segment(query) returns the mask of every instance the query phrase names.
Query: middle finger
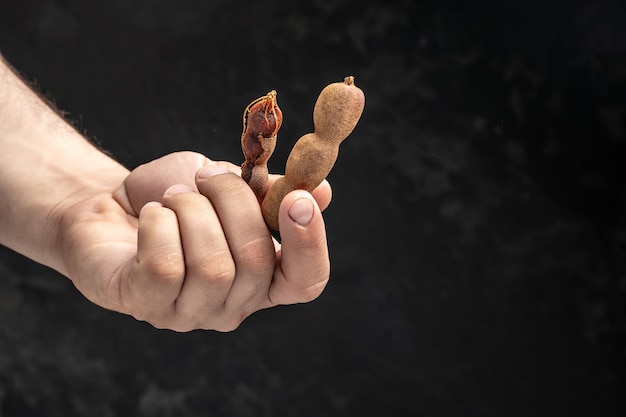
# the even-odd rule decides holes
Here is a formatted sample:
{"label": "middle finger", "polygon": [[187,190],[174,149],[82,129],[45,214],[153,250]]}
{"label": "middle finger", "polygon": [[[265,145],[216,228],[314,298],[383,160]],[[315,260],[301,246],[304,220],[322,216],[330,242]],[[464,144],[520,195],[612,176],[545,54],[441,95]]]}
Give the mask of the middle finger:
{"label": "middle finger", "polygon": [[226,309],[236,309],[248,303],[265,299],[273,274],[275,263],[275,255],[274,244],[270,233],[263,219],[258,201],[251,189],[239,176],[225,171],[221,166],[207,166],[199,171],[197,178],[197,185],[200,192],[207,197],[215,209],[218,216],[236,266],[236,276],[226,302]]}

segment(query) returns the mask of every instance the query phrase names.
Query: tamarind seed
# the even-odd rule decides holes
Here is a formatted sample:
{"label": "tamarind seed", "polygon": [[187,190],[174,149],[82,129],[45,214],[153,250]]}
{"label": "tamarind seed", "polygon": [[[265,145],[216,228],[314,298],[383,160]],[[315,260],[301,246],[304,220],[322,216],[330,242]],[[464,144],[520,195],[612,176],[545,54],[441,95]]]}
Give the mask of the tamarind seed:
{"label": "tamarind seed", "polygon": [[284,177],[276,181],[265,197],[262,204],[262,211],[265,221],[271,229],[278,230],[278,211],[283,198],[290,192],[296,189],[303,189],[310,192],[320,184],[332,169],[338,156],[339,146],[350,134],[356,126],[364,109],[365,99],[363,91],[354,84],[354,77],[348,76],[341,82],[333,83],[325,87],[321,92],[315,104],[313,112],[314,132],[303,135],[295,144],[287,160]]}
{"label": "tamarind seed", "polygon": [[263,96],[258,98],[250,103],[243,112],[243,130],[241,140],[241,144],[245,159],[242,165],[242,177],[249,185],[259,199],[263,197],[267,191],[268,172],[267,163],[275,148],[277,135],[282,123],[283,117],[276,98],[277,92],[273,90]]}

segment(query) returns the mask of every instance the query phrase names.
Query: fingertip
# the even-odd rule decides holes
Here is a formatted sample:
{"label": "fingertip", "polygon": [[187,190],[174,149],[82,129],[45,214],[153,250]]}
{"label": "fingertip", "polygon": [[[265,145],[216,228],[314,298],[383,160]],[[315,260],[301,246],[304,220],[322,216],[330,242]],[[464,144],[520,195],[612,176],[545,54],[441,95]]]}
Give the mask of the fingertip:
{"label": "fingertip", "polygon": [[137,217],[139,220],[140,224],[144,225],[147,223],[149,224],[159,220],[158,219],[162,216],[163,209],[166,209],[166,206],[160,202],[156,201],[151,201],[144,204],[139,210]]}
{"label": "fingertip", "polygon": [[283,225],[289,224],[305,228],[310,225],[316,215],[319,216],[321,211],[316,201],[311,194],[303,190],[295,190],[286,195],[281,204],[279,214],[279,222],[281,226],[281,232],[283,229]]}
{"label": "fingertip", "polygon": [[197,179],[202,180],[218,175],[227,173],[231,172],[227,169],[229,168],[223,165],[214,164],[210,165],[206,165],[197,172]]}
{"label": "fingertip", "polygon": [[143,209],[156,208],[162,208],[163,206],[160,202],[154,201],[152,201],[147,203],[142,207],[141,211],[145,210]]}
{"label": "fingertip", "polygon": [[301,226],[307,226],[310,222],[314,214],[314,206],[312,201],[308,198],[300,198],[293,202],[288,209],[288,214],[290,219],[294,222]]}
{"label": "fingertip", "polygon": [[325,179],[315,188],[318,189],[321,191],[327,192],[331,194],[332,194],[332,189],[330,184],[328,180],[326,179]]}
{"label": "fingertip", "polygon": [[165,192],[163,197],[164,201],[169,196],[186,193],[195,193],[194,189],[186,185],[182,184],[177,184],[170,186]]}
{"label": "fingertip", "polygon": [[319,186],[314,189],[311,193],[320,208],[321,211],[324,211],[330,204],[332,200],[332,188],[329,182],[325,178]]}
{"label": "fingertip", "polygon": [[118,202],[123,209],[130,215],[137,216],[137,213],[134,208],[128,196],[125,181],[113,193],[113,199]]}
{"label": "fingertip", "polygon": [[212,161],[207,158],[203,166],[196,172],[196,176],[197,180],[203,180],[220,174],[231,173],[236,175],[241,176],[241,167],[238,166],[226,161]]}

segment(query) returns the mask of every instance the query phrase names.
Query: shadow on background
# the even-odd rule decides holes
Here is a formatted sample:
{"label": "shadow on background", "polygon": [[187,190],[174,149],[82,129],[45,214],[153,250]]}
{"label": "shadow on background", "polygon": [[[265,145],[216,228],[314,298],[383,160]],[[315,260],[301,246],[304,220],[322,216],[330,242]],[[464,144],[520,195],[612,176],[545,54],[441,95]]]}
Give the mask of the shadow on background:
{"label": "shadow on background", "polygon": [[64,278],[9,251],[0,251],[0,416],[196,416],[420,415],[429,416],[624,415],[626,304],[624,157],[626,134],[626,35],[624,6],[615,1],[570,3],[562,8],[531,1],[523,5],[445,6],[439,2],[334,0],[296,1],[275,5],[264,2],[190,1],[111,1],[95,6],[93,1],[4,2],[0,16],[0,52],[64,110],[79,129],[130,168],[170,152],[185,149],[240,163],[241,111],[249,101],[274,88],[286,118],[269,168],[279,173],[295,139],[312,129],[311,109],[321,87],[352,73],[367,96],[366,111],[357,129],[344,144],[330,180],[336,197],[326,214],[333,271],[328,290],[313,304],[277,308],[257,313],[233,333],[196,332],[176,335],[89,304]]}

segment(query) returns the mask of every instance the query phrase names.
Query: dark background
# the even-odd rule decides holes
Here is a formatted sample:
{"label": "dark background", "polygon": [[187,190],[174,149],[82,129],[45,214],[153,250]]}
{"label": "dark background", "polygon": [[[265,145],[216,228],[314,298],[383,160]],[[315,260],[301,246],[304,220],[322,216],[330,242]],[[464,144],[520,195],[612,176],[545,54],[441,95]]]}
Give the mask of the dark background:
{"label": "dark background", "polygon": [[255,314],[233,333],[163,331],[90,304],[64,278],[9,251],[0,250],[0,416],[490,416],[625,416],[626,300],[625,150],[626,146],[626,13],[619,1],[568,2],[558,6],[542,1],[455,4],[437,1],[324,0],[271,2],[223,1],[0,1],[0,52],[64,110],[77,127],[130,168],[182,148],[202,152],[213,158],[240,162],[241,113],[248,102],[274,88],[286,118],[269,168],[280,173],[293,142],[312,128],[311,109],[321,87],[352,73],[367,96],[366,110],[357,129],[344,144],[330,180],[336,197],[326,214],[332,261],[332,280],[322,297],[311,304],[277,308]]}

